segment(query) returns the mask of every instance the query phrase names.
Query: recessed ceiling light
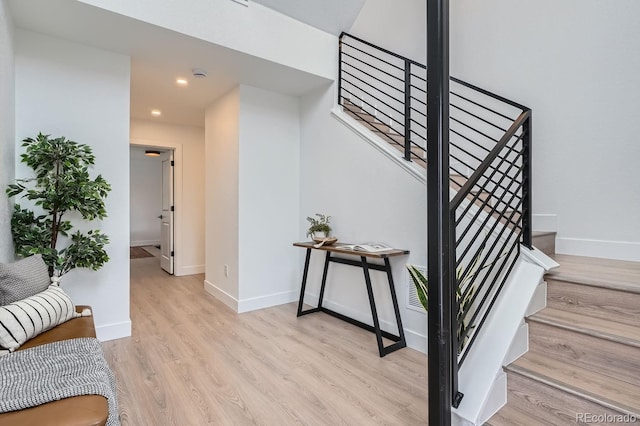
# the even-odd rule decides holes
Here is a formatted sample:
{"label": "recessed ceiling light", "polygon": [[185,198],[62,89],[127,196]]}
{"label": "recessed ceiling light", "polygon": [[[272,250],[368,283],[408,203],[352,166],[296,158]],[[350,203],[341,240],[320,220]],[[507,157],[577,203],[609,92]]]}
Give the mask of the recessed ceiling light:
{"label": "recessed ceiling light", "polygon": [[188,80],[184,78],[177,78],[176,80],[176,84],[180,86],[187,86],[188,84]]}
{"label": "recessed ceiling light", "polygon": [[145,150],[145,155],[148,156],[155,157],[160,156],[161,152],[156,150]]}
{"label": "recessed ceiling light", "polygon": [[162,115],[162,112],[159,110],[155,109],[151,111],[151,115],[155,117],[158,117]]}

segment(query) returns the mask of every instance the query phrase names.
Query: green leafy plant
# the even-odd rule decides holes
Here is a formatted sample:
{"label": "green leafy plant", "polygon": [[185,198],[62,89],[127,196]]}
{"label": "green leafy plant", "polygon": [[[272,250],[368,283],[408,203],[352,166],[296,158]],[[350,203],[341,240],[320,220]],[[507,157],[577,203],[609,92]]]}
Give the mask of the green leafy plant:
{"label": "green leafy plant", "polygon": [[306,235],[308,237],[312,236],[315,232],[324,232],[328,237],[332,229],[329,224],[330,220],[330,216],[315,213],[315,217],[307,217],[306,219],[310,224],[309,228]]}
{"label": "green leafy plant", "polygon": [[[458,284],[456,288],[456,299],[459,306],[456,317],[457,321],[458,353],[461,353],[467,341],[469,331],[475,327],[475,325],[469,325],[464,318],[470,307],[474,296],[477,290],[475,286],[470,285],[472,280],[483,270],[488,268],[503,256],[500,256],[493,262],[488,263],[479,268],[478,266],[483,250],[479,250],[478,254],[476,255],[466,273],[462,274],[464,269],[461,265],[456,272],[456,281]],[[412,280],[416,288],[417,295],[425,311],[428,311],[428,278],[414,265],[406,265]]]}
{"label": "green leafy plant", "polygon": [[96,162],[90,146],[68,140],[64,137],[54,138],[40,133],[35,139],[25,138],[22,145],[25,149],[25,153],[21,155],[21,161],[34,171],[36,177],[25,179],[18,179],[15,184],[9,185],[6,191],[9,197],[20,196],[31,201],[40,212],[37,213],[16,203],[11,221],[12,232],[17,256],[23,257],[40,253],[49,267],[49,274],[60,276],[75,268],[89,268],[97,271],[110,259],[103,247],[110,241],[106,235],[96,230],[92,230],[85,233],[78,231],[71,233],[74,227],[71,221],[66,219],[65,214],[76,212],[85,220],[103,219],[107,216],[105,208],[104,199],[112,188],[99,174],[95,179],[91,179],[88,170]]}

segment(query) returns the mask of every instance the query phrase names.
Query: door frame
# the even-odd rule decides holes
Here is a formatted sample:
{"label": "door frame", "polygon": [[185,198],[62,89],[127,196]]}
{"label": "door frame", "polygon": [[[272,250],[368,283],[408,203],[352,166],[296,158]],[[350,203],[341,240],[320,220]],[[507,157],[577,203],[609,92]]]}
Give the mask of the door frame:
{"label": "door frame", "polygon": [[175,208],[174,219],[174,276],[181,276],[190,274],[191,272],[185,273],[183,257],[183,237],[184,233],[183,222],[183,163],[183,147],[181,143],[167,142],[147,139],[135,138],[130,138],[130,146],[139,146],[153,148],[172,149],[174,154],[174,204]]}

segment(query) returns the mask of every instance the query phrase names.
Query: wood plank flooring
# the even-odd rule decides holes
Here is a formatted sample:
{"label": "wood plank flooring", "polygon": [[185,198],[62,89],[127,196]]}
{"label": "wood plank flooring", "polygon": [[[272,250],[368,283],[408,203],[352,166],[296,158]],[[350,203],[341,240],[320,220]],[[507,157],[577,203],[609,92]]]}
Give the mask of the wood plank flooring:
{"label": "wood plank flooring", "polygon": [[132,337],[103,343],[105,354],[116,375],[118,385],[121,420],[123,425],[369,425],[427,425],[427,360],[425,354],[406,348],[379,359],[374,335],[324,314],[315,314],[296,319],[296,304],[291,304],[238,315],[203,291],[203,276],[172,277],[160,270],[158,258],[131,260],[131,316],[133,327]]}

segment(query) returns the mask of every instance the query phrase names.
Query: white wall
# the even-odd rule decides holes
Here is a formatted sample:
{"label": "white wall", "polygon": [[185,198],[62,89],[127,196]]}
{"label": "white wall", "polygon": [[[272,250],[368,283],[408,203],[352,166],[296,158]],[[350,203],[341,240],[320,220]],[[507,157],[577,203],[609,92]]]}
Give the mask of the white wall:
{"label": "white wall", "polygon": [[219,45],[333,80],[336,67],[336,37],[332,35],[288,17],[280,13],[251,1],[247,7],[230,0],[183,0],[179,2],[168,0],[139,0],[134,2],[127,0],[79,0],[83,3],[92,5]]}
{"label": "white wall", "polygon": [[[332,234],[341,241],[354,243],[372,241],[385,242],[395,247],[411,250],[410,256],[395,257],[391,261],[397,296],[408,344],[421,351],[426,351],[426,315],[407,308],[408,275],[405,269],[405,263],[426,265],[426,186],[331,116],[330,111],[334,103],[334,87],[329,87],[310,94],[301,99],[301,203],[298,240],[304,241],[308,223],[303,219],[318,212],[331,215]],[[331,264],[325,296],[325,305],[365,322],[371,323],[371,313],[361,269],[339,264]],[[380,272],[372,271],[372,278],[377,305],[383,328],[395,333],[395,321],[386,276]],[[310,269],[306,301],[313,303],[319,292],[324,256],[314,252]]]}
{"label": "white wall", "polygon": [[298,99],[249,86],[241,86],[240,91],[239,203],[239,312],[246,311],[293,301],[299,293],[299,274],[300,264],[297,257],[299,250],[291,245],[299,238],[300,200],[300,132]]}
{"label": "white wall", "polygon": [[[200,273],[204,273],[205,255],[205,140],[204,128],[200,127],[163,124],[145,120],[131,120],[131,143],[136,144],[166,147],[177,147],[175,154],[176,166],[175,170],[176,194],[176,239],[175,243],[176,257],[176,275],[184,275]],[[180,162],[179,155],[183,158]]]}
{"label": "white wall", "polygon": [[[68,138],[91,146],[96,157],[96,164],[92,172],[103,176],[113,187],[106,201],[107,219],[84,226],[83,229],[97,228],[107,234],[111,241],[106,249],[111,260],[98,272],[76,269],[64,276],[62,282],[63,287],[77,304],[88,304],[93,306],[98,336],[102,340],[130,336],[129,301],[129,169],[129,98],[130,58],[124,56],[22,30],[16,30],[16,139],[34,136],[39,132]],[[16,177],[27,177],[30,170],[26,166],[16,164]]]}
{"label": "white wall", "polygon": [[426,63],[426,1],[422,0],[367,0],[357,18],[348,32],[355,36],[424,64]]}
{"label": "white wall", "polygon": [[15,145],[14,118],[15,113],[14,98],[14,68],[13,25],[4,0],[0,0],[0,262],[8,262],[14,258],[10,223],[11,214],[13,206],[5,194],[6,185],[12,182],[14,177],[14,150]]}
{"label": "white wall", "polygon": [[[237,310],[237,302],[239,297],[238,282],[239,263],[238,258],[238,250],[239,159],[240,88],[236,87],[207,108],[205,115],[205,148],[206,174],[205,185],[206,195],[205,200],[206,216],[205,220],[206,252],[205,288],[232,308]],[[225,277],[225,264],[228,272]]]}
{"label": "white wall", "polygon": [[[605,3],[596,0],[557,2],[512,2],[505,0],[476,1],[463,0],[451,2],[451,74],[462,79],[531,107],[533,111],[533,199],[534,229],[558,231],[557,252],[640,261],[640,229],[635,225],[640,214],[640,193],[633,188],[640,174],[635,163],[640,156],[640,147],[636,140],[640,130],[640,123],[636,118],[640,111],[635,95],[640,89],[640,57],[632,53],[640,49],[640,32],[636,19],[640,14],[640,3],[632,0],[621,0]],[[405,0],[391,4],[383,0],[368,0],[351,30],[353,34],[424,63],[426,59],[426,19],[424,2]],[[385,22],[403,22],[398,31],[389,32]]]}
{"label": "white wall", "polygon": [[162,157],[150,157],[144,155],[144,148],[136,147],[131,147],[130,166],[130,242],[131,246],[160,245],[160,221],[158,217],[162,210]]}
{"label": "white wall", "polygon": [[[206,116],[207,203],[206,238],[207,255],[205,289],[237,312],[244,312],[293,301],[298,295],[299,262],[291,243],[297,240],[299,213],[299,137],[298,99],[247,86],[240,86],[224,96],[207,109]],[[225,277],[225,264],[229,275]]]}
{"label": "white wall", "polygon": [[461,78],[511,98],[533,108],[533,213],[556,215],[558,236],[556,248],[558,252],[635,260],[640,260],[640,228],[637,224],[640,213],[640,192],[636,191],[640,175],[637,160],[640,156],[640,146],[637,141],[640,130],[638,95],[640,91],[640,57],[636,53],[640,48],[640,3],[633,0],[619,0],[612,2],[589,0],[526,2],[495,0],[480,2],[462,0],[451,3],[451,72]]}

